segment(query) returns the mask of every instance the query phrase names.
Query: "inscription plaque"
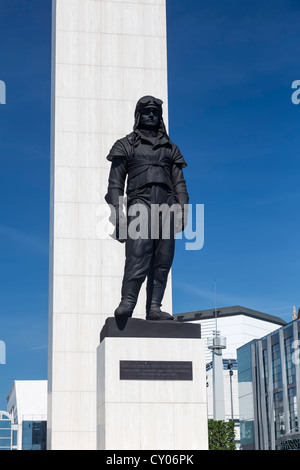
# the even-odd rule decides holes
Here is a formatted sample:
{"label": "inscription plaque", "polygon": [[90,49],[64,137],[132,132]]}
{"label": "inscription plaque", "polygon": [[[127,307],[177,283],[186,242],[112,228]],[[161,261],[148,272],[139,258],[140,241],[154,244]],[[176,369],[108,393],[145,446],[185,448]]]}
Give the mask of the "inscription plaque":
{"label": "inscription plaque", "polygon": [[187,380],[192,381],[193,377],[192,362],[188,361],[120,361],[120,380],[179,380]]}

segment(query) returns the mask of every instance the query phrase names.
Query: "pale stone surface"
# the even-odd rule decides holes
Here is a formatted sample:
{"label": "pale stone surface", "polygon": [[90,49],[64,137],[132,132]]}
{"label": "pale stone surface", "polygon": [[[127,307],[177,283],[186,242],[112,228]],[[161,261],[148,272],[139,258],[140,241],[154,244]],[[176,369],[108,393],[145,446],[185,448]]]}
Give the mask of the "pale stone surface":
{"label": "pale stone surface", "polygon": [[[164,100],[164,122],[168,123],[166,22],[165,0],[53,0],[51,167],[49,290],[49,356],[48,449],[96,449],[96,349],[99,343],[99,333],[107,317],[112,315],[120,299],[124,260],[124,246],[110,239],[103,239],[106,204],[103,199],[107,188],[109,165],[106,157],[115,140],[131,132],[135,105],[141,96],[152,94]],[[145,291],[143,290],[134,316],[145,318]],[[163,308],[172,312],[171,279],[168,284]]]}
{"label": "pale stone surface", "polygon": [[[200,339],[156,338],[114,338],[108,337],[103,340],[97,350],[97,427],[98,431],[97,440],[98,450],[206,450],[208,446],[206,388],[205,349],[205,341]],[[193,365],[193,381],[119,380],[119,365],[121,360],[170,361],[191,361]]]}

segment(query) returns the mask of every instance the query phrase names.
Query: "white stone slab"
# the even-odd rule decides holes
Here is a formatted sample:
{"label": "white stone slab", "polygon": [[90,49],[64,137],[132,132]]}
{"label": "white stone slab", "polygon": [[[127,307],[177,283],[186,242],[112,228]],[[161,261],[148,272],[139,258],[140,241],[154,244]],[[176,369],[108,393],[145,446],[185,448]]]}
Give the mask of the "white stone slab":
{"label": "white stone slab", "polygon": [[[120,338],[106,337],[97,348],[97,427],[98,431],[97,440],[98,450],[206,450],[208,446],[205,357],[205,341],[200,339],[172,338]],[[193,380],[120,380],[120,362],[125,360],[134,361],[192,361],[193,375]]]}

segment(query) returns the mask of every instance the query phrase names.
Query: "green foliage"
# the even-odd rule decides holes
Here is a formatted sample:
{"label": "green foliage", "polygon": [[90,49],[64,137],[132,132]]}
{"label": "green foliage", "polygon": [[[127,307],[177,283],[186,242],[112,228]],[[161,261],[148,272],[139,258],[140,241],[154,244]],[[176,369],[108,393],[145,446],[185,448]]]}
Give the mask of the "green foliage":
{"label": "green foliage", "polygon": [[235,439],[234,422],[232,421],[225,422],[225,421],[208,420],[209,449],[210,450],[235,450]]}

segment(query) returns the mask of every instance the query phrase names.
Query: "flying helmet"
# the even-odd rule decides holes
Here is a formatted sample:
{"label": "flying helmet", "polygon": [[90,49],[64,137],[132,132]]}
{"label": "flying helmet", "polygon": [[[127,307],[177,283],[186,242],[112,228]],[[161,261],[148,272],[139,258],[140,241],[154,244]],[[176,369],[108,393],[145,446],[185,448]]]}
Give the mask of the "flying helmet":
{"label": "flying helmet", "polygon": [[135,118],[134,131],[138,130],[140,118],[143,109],[152,108],[159,110],[161,116],[159,132],[166,133],[166,129],[164,123],[162,115],[163,115],[163,111],[162,104],[163,106],[163,101],[159,99],[152,96],[145,96],[138,100],[135,111]]}

